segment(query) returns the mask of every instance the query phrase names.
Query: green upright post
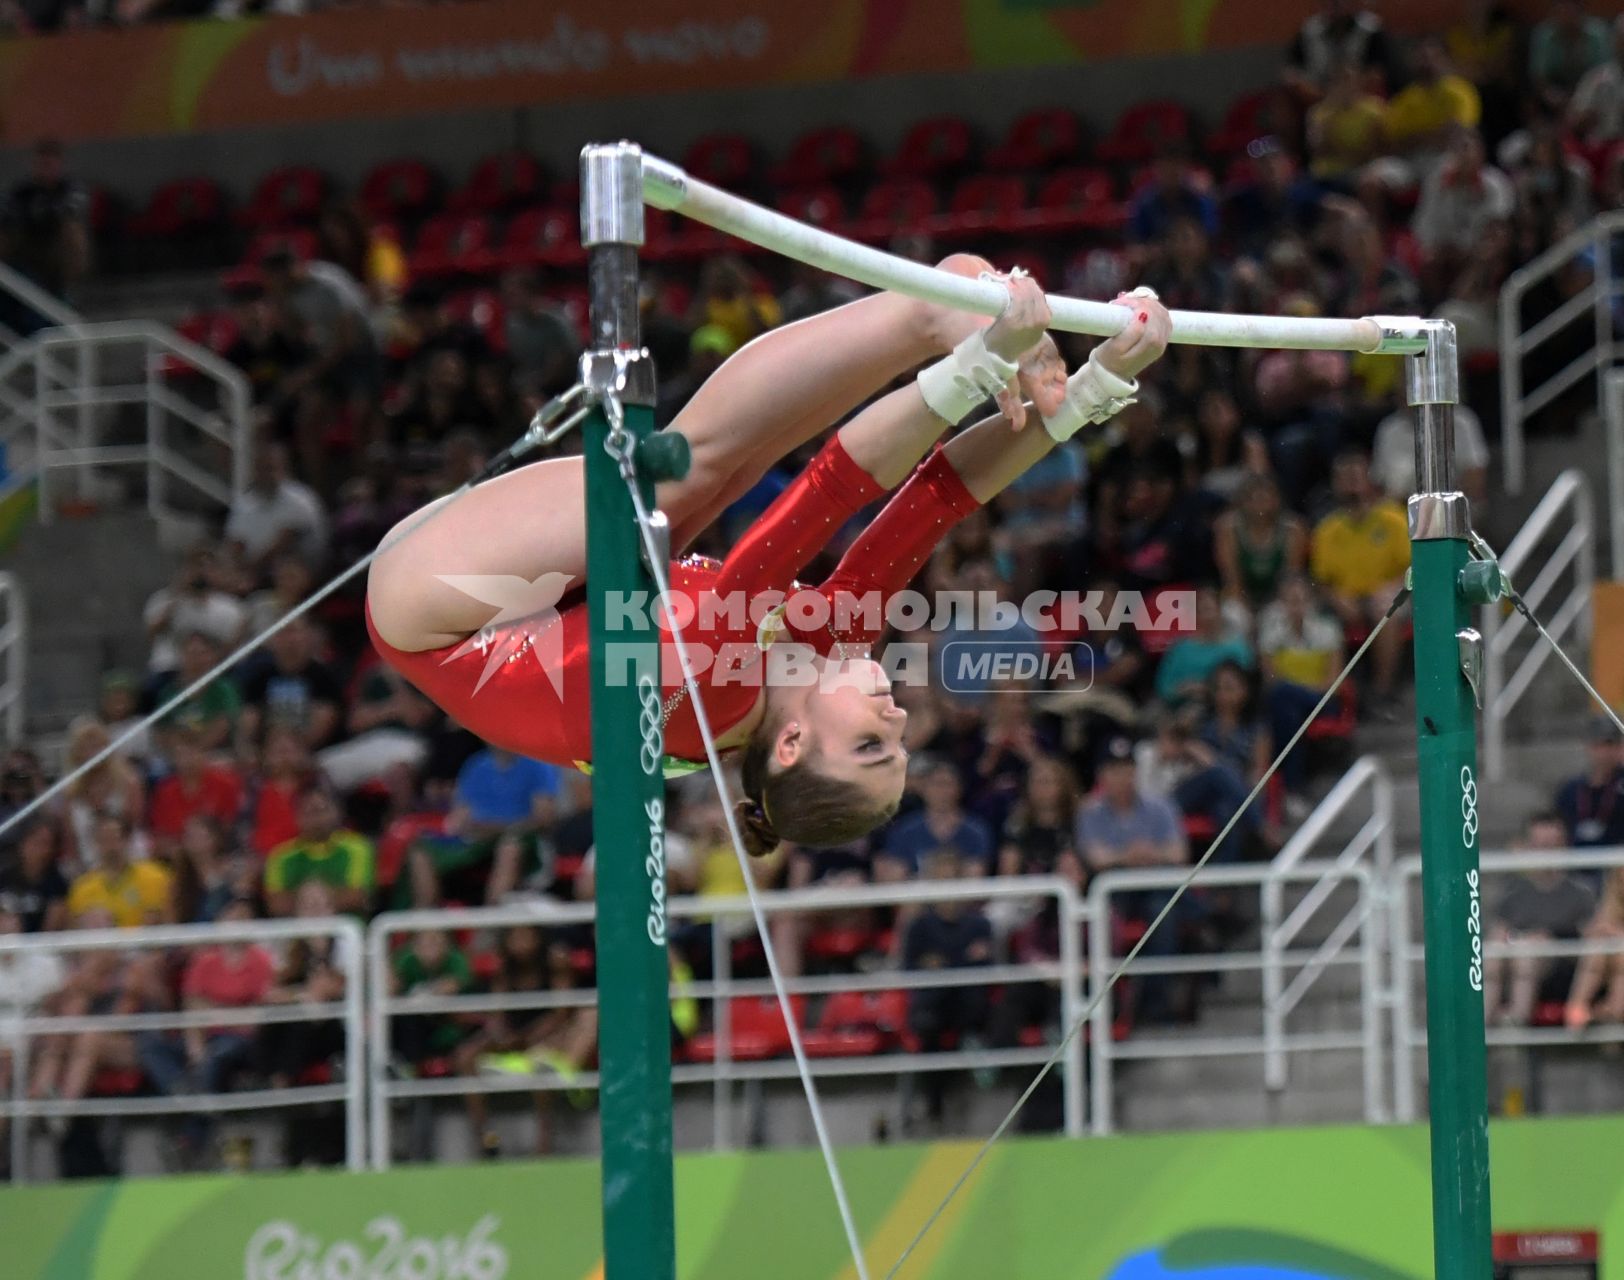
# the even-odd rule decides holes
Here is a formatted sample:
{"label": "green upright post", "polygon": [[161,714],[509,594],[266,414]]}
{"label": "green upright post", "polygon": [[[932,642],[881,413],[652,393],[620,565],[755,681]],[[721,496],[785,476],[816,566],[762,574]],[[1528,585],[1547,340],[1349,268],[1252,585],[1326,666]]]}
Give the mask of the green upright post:
{"label": "green upright post", "polygon": [[[648,623],[655,586],[643,559],[637,517],[622,468],[636,469],[634,446],[652,433],[653,370],[639,354],[637,251],[643,240],[640,152],[625,143],[585,148],[582,154],[582,239],[589,252],[590,307],[594,349],[587,359],[589,383],[600,389],[621,382],[624,438],[600,406],[586,420],[584,429],[596,870],[601,1142],[605,1280],[674,1280],[675,1262],[671,1118],[669,981],[665,921],[663,751],[657,634]],[[648,510],[654,510],[653,478],[644,467],[636,479]],[[628,621],[634,610],[613,608],[615,602],[642,602],[642,628]]]}
{"label": "green upright post", "polygon": [[1481,667],[1481,639],[1470,623],[1476,580],[1463,572],[1469,560],[1469,510],[1456,484],[1453,433],[1458,377],[1453,326],[1440,324],[1427,328],[1427,352],[1408,359],[1408,397],[1417,414],[1417,492],[1409,501],[1419,757],[1435,1270],[1436,1280],[1490,1280],[1492,1273],[1483,970],[1483,908],[1479,869],[1475,701]]}

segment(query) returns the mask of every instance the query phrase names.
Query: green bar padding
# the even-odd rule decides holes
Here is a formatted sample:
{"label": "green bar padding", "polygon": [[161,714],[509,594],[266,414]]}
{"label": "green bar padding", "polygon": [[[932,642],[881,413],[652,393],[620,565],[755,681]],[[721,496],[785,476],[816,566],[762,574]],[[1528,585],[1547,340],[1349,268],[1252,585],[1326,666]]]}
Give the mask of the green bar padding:
{"label": "green bar padding", "polygon": [[1447,539],[1414,542],[1412,568],[1426,964],[1429,1087],[1435,1268],[1436,1280],[1487,1280],[1492,1275],[1483,970],[1483,903],[1479,870],[1479,806],[1474,698],[1461,669],[1457,632],[1471,624],[1470,610],[1456,586],[1468,556],[1467,542]]}
{"label": "green bar padding", "polygon": [[[594,820],[600,1034],[604,1280],[671,1280],[675,1273],[668,981],[665,920],[664,829],[658,638],[650,623],[654,585],[642,561],[636,512],[616,461],[604,449],[609,427],[600,411],[585,422]],[[653,430],[651,409],[626,406],[626,430],[639,439]],[[610,608],[610,602],[641,603],[641,610]],[[642,496],[652,510],[652,486],[644,482]]]}

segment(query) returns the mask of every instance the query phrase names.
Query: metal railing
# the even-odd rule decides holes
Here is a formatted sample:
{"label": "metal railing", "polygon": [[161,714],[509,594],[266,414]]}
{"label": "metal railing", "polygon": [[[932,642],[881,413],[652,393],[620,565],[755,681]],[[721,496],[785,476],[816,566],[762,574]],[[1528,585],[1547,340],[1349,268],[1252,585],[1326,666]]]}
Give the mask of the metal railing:
{"label": "metal railing", "polygon": [[[394,1019],[592,1007],[597,993],[589,988],[431,996],[392,992],[391,953],[404,936],[429,930],[499,931],[516,926],[564,927],[591,924],[592,907],[539,900],[496,907],[382,914],[365,931],[348,918],[0,937],[0,952],[151,951],[241,941],[334,937],[348,980],[343,1002],[80,1017],[31,1011],[0,1020],[0,1045],[13,1053],[12,1091],[0,1114],[12,1117],[13,1177],[24,1177],[28,1118],[239,1113],[328,1102],[344,1103],[348,1165],[390,1166],[396,1104],[422,1099],[597,1089],[597,1073],[394,1078],[390,1034]],[[1137,957],[1126,969],[1122,988],[1093,1006],[1088,1036],[1073,1036],[1060,1060],[1063,1129],[1071,1135],[1117,1129],[1117,1089],[1122,1063],[1256,1058],[1261,1064],[1260,1096],[1274,1091],[1276,1058],[1343,1053],[1358,1058],[1362,1115],[1367,1122],[1411,1121],[1417,1111],[1418,970],[1423,954],[1414,917],[1419,858],[1383,861],[1383,831],[1367,822],[1343,850],[1359,849],[1354,858],[1205,869],[1195,879],[1193,895],[1256,893],[1260,905],[1277,892],[1292,921],[1306,902],[1314,909],[1287,943],[1266,928],[1253,948]],[[1112,923],[1125,895],[1168,893],[1186,873],[1176,868],[1110,870],[1096,876],[1085,899],[1059,877],[1016,877],[767,893],[762,897],[770,918],[953,902],[970,905],[999,902],[1058,913],[1058,957],[1015,965],[996,953],[987,965],[801,976],[788,980],[798,1024],[814,1029],[805,1001],[846,992],[877,993],[1043,984],[1053,990],[1060,1017],[1047,1019],[1048,1043],[1036,1046],[901,1051],[896,1033],[880,1052],[811,1058],[816,1077],[907,1079],[929,1072],[1034,1068],[1054,1054],[1053,1030],[1074,1027],[1101,982],[1118,966]],[[50,1036],[325,1020],[344,1023],[344,1067],[337,1083],[210,1094],[45,1100],[27,1096],[30,1046]],[[670,921],[710,920],[710,978],[673,985],[673,995],[710,1006],[709,1051],[699,1060],[679,1056],[671,1075],[676,1089],[709,1088],[713,1146],[733,1147],[740,1090],[796,1077],[796,1064],[783,1054],[739,1056],[730,1020],[737,1000],[772,997],[770,981],[735,976],[731,922],[749,919],[745,899],[680,897],[669,900]],[[1218,974],[1228,986],[1223,1019],[1172,1035],[1145,1024],[1118,1027],[1119,1001],[1134,999],[1149,981],[1190,981]],[[1624,868],[1624,849],[1484,854],[1483,881],[1516,869]],[[1574,1032],[1562,1027],[1493,1027],[1491,1046],[1624,1042],[1624,1026]],[[1485,956],[1624,954],[1624,939],[1486,945]],[[1301,996],[1336,973],[1354,979],[1316,1006]],[[1379,797],[1385,778],[1363,770],[1357,785]],[[1290,1014],[1313,1007],[1319,1025],[1292,1028]],[[1390,1009],[1384,1007],[1388,972],[1395,976]]]}
{"label": "metal railing", "polygon": [[[1144,980],[1255,972],[1261,975],[1259,1013],[1264,1022],[1281,1009],[1284,972],[1295,969],[1297,979],[1311,985],[1335,967],[1356,966],[1360,975],[1359,1025],[1343,1029],[1290,1032],[1282,1022],[1272,1041],[1263,1034],[1135,1034],[1118,1043],[1113,1037],[1114,1012],[1108,999],[1093,1005],[1091,1033],[1091,1120],[1095,1135],[1112,1133],[1115,1113],[1114,1067],[1117,1062],[1258,1056],[1267,1067],[1268,1055],[1350,1051],[1361,1054],[1365,1119],[1373,1123],[1384,1117],[1382,1037],[1376,995],[1380,972],[1371,871],[1366,867],[1306,862],[1280,870],[1271,866],[1208,868],[1199,874],[1191,891],[1253,890],[1265,896],[1271,883],[1308,884],[1312,893],[1327,880],[1354,887],[1354,896],[1318,946],[1296,951],[1261,946],[1255,951],[1226,950],[1218,954],[1138,957],[1124,970],[1124,978]],[[1111,919],[1113,899],[1128,894],[1164,893],[1176,887],[1187,872],[1173,867],[1108,871],[1094,877],[1088,896],[1090,976],[1099,981],[1115,967],[1109,928],[1098,925]],[[1281,973],[1272,983],[1267,976],[1271,968]],[[1322,899],[1321,910],[1336,903]]]}
{"label": "metal railing", "polygon": [[0,571],[0,740],[9,746],[22,742],[25,717],[27,634],[27,606],[21,585],[13,574]]}
{"label": "metal railing", "polygon": [[[1329,872],[1310,887],[1287,915],[1284,908],[1285,877],[1276,874],[1264,883],[1261,904],[1261,930],[1264,953],[1273,960],[1263,968],[1264,998],[1265,1082],[1270,1091],[1285,1089],[1288,1077],[1288,1058],[1284,1049],[1286,1021],[1323,970],[1326,959],[1312,959],[1286,984],[1283,957],[1331,898],[1345,870],[1369,862],[1374,870],[1370,891],[1380,899],[1395,855],[1394,791],[1390,776],[1378,757],[1367,756],[1357,759],[1276,855],[1272,868],[1278,873],[1303,865],[1306,859],[1368,800],[1368,816],[1326,865]],[[1322,944],[1327,957],[1347,942],[1347,931],[1356,927],[1347,916]],[[1379,1008],[1388,1008],[1392,999],[1390,975],[1378,969],[1374,993]],[[1379,908],[1368,924],[1379,963],[1384,947],[1384,914]]]}
{"label": "metal railing", "polygon": [[[36,1010],[0,1010],[0,1046],[11,1051],[11,1096],[0,1101],[0,1116],[10,1117],[11,1170],[14,1183],[27,1179],[29,1120],[89,1116],[122,1117],[237,1113],[336,1102],[345,1106],[346,1163],[351,1170],[365,1168],[363,931],[358,923],[346,916],[329,918],[77,931],[0,936],[0,955],[47,954],[69,959],[89,951],[129,953],[210,947],[232,942],[277,943],[303,939],[331,938],[346,980],[343,1000],[325,1004],[297,1003],[124,1014],[67,1015]],[[62,1099],[32,1097],[29,1090],[32,1050],[39,1041],[58,1036],[179,1031],[187,1028],[321,1022],[341,1021],[344,1031],[343,1068],[336,1082],[226,1092]]]}
{"label": "metal railing", "polygon": [[[1614,309],[1621,288],[1614,275],[1612,252],[1613,239],[1624,229],[1624,210],[1602,214],[1511,273],[1502,286],[1499,297],[1499,327],[1503,474],[1507,492],[1520,494],[1525,480],[1525,422],[1591,374],[1596,375],[1598,399],[1604,394],[1603,378],[1618,354]],[[1533,389],[1524,388],[1523,360],[1588,312],[1593,315],[1594,343]],[[1594,265],[1591,282],[1543,319],[1522,330],[1521,303],[1531,289],[1555,275],[1582,255],[1589,255]]]}
{"label": "metal railing", "polygon": [[[1543,620],[1553,639],[1560,644],[1570,632],[1583,641],[1588,639],[1595,575],[1595,535],[1593,506],[1587,476],[1576,468],[1560,474],[1499,559],[1502,570],[1515,581],[1529,609],[1537,613],[1566,573],[1572,581],[1553,614]],[[1483,734],[1483,768],[1485,777],[1497,781],[1505,775],[1506,722],[1553,651],[1550,646],[1537,639],[1521,613],[1505,612],[1500,601],[1481,608],[1481,628],[1484,645]],[[1520,583],[1520,575],[1566,518],[1571,523],[1530,583]],[[1532,640],[1512,666],[1515,645]]]}
{"label": "metal railing", "polygon": [[[1403,1124],[1418,1119],[1416,1054],[1427,1044],[1426,1026],[1416,1022],[1417,1010],[1424,1011],[1424,984],[1418,976],[1426,951],[1417,929],[1415,887],[1420,875],[1421,858],[1410,855],[1395,865],[1390,904],[1393,967],[1397,976],[1393,1024],[1393,1055],[1396,1119]],[[1599,954],[1624,957],[1624,938],[1593,938],[1575,941],[1516,940],[1505,944],[1490,940],[1494,898],[1492,878],[1510,873],[1558,869],[1613,871],[1624,866],[1624,849],[1483,851],[1480,862],[1478,935],[1483,938],[1483,963],[1519,957],[1560,960]],[[1485,1034],[1490,1048],[1504,1046],[1536,1047],[1563,1044],[1624,1043],[1624,1024],[1592,1026],[1581,1036],[1564,1027],[1490,1026]]]}
{"label": "metal railing", "polygon": [[[30,478],[38,485],[40,520],[53,518],[54,471],[74,470],[78,498],[92,498],[97,468],[134,465],[143,469],[148,509],[156,517],[170,512],[169,488],[177,482],[206,504],[224,508],[246,487],[251,424],[251,390],[243,373],[208,349],[159,324],[143,321],[73,323],[39,332],[0,357],[0,442],[32,444]],[[120,433],[138,438],[135,443],[108,443],[107,410],[125,407],[140,410],[139,427],[123,422]],[[173,374],[191,373],[208,385],[214,404],[207,408],[177,389]],[[121,369],[139,364],[139,373],[131,379]]]}
{"label": "metal railing", "polygon": [[[432,930],[497,929],[516,926],[564,927],[592,923],[592,906],[539,901],[497,907],[388,913],[376,917],[368,931],[370,1143],[374,1168],[387,1168],[392,1160],[392,1103],[400,1100],[488,1093],[539,1093],[598,1088],[598,1074],[584,1071],[566,1080],[551,1074],[392,1079],[389,1068],[391,1019],[401,1016],[442,1015],[594,1007],[595,990],[400,997],[391,994],[389,960],[392,942],[401,935]],[[946,903],[1054,904],[1059,919],[1073,925],[1060,930],[1060,957],[1053,963],[993,964],[954,968],[790,977],[786,986],[792,999],[851,992],[872,993],[1047,983],[1058,986],[1063,1025],[1072,1026],[1081,1017],[1082,929],[1087,914],[1068,881],[1054,877],[1024,877],[966,881],[927,881],[914,884],[769,892],[759,895],[769,921],[784,916]],[[798,1077],[796,1064],[782,1056],[747,1061],[737,1058],[729,1017],[734,999],[773,997],[771,981],[734,976],[729,921],[750,919],[749,899],[733,897],[674,897],[667,902],[670,921],[711,920],[711,978],[672,986],[672,993],[712,1007],[714,1058],[703,1062],[676,1062],[672,1069],[673,1086],[710,1085],[712,1097],[712,1145],[720,1151],[734,1146],[735,1085]],[[1051,1049],[1015,1047],[810,1058],[814,1077],[898,1077],[933,1071],[1036,1067],[1048,1059]],[[1063,1066],[1064,1130],[1075,1136],[1084,1132],[1083,1046],[1079,1037],[1071,1042]]]}
{"label": "metal railing", "polygon": [[[83,317],[67,303],[49,292],[9,265],[0,262],[0,291],[28,308],[52,326],[72,326],[82,322]],[[15,339],[18,335],[8,330],[6,336]]]}
{"label": "metal railing", "polygon": [[[31,436],[26,438],[20,429],[32,425],[33,362],[49,358],[41,354],[33,336],[24,337],[0,323],[0,443],[8,447],[6,474],[0,481],[0,497],[34,482],[36,474],[30,457],[24,457],[20,445],[31,444]],[[0,262],[0,294],[12,298],[57,328],[72,328],[84,322],[79,313],[6,264]]]}

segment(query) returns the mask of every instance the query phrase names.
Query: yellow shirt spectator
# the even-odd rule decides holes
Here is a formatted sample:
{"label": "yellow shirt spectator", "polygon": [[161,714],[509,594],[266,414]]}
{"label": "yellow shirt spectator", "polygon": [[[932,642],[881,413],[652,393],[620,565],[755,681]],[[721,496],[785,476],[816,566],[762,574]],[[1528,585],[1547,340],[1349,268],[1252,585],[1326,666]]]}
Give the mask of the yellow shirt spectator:
{"label": "yellow shirt spectator", "polygon": [[698,896],[746,896],[747,888],[743,873],[731,843],[714,845],[701,851],[698,858],[699,868],[697,891]]}
{"label": "yellow shirt spectator", "polygon": [[73,881],[68,894],[67,904],[70,917],[76,920],[88,912],[100,910],[109,913],[117,927],[130,928],[166,922],[170,908],[172,876],[168,869],[153,861],[143,860],[125,864],[121,870],[113,872],[98,869],[83,873]]}
{"label": "yellow shirt spectator", "polygon": [[1345,509],[1332,512],[1319,522],[1312,535],[1311,556],[1312,577],[1339,596],[1364,598],[1402,577],[1410,563],[1410,547],[1406,515],[1395,503],[1379,501],[1360,512]]}
{"label": "yellow shirt spectator", "polygon": [[409,274],[406,256],[397,240],[385,235],[374,233],[369,241],[366,260],[367,283],[380,297],[393,298],[402,293],[408,281]]}
{"label": "yellow shirt spectator", "polygon": [[1476,127],[1481,117],[1481,104],[1477,90],[1471,83],[1458,75],[1445,74],[1429,83],[1415,82],[1391,98],[1386,110],[1386,127],[1389,138],[1400,146],[1439,132],[1452,125]]}
{"label": "yellow shirt spectator", "polygon": [[782,311],[776,299],[771,294],[752,292],[734,297],[708,299],[704,305],[704,324],[724,330],[731,338],[736,349],[764,331],[778,326],[782,319]]}
{"label": "yellow shirt spectator", "polygon": [[1361,96],[1348,103],[1340,104],[1326,100],[1311,109],[1308,122],[1313,158],[1310,171],[1317,177],[1337,177],[1357,169],[1380,154],[1385,135],[1387,108],[1381,99],[1371,96]]}
{"label": "yellow shirt spectator", "polygon": [[308,880],[319,880],[336,890],[368,891],[373,887],[375,870],[373,846],[369,840],[353,831],[338,830],[324,840],[295,837],[274,848],[268,856],[263,877],[267,893],[294,892]]}

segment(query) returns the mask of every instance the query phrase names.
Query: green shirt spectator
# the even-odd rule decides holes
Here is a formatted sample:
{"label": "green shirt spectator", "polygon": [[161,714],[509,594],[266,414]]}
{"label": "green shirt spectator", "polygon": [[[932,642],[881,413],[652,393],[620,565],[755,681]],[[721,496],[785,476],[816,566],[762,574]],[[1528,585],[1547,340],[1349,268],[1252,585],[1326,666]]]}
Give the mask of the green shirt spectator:
{"label": "green shirt spectator", "polygon": [[1558,0],[1547,18],[1532,29],[1529,46],[1529,72],[1536,91],[1548,104],[1554,106],[1565,100],[1588,70],[1608,60],[1611,50],[1607,25],[1599,18],[1585,15],[1582,5],[1572,0]]}
{"label": "green shirt spectator", "polygon": [[[473,989],[474,979],[466,954],[453,945],[445,930],[429,930],[414,935],[411,945],[397,952],[392,963],[396,997],[459,995]],[[395,1053],[413,1066],[428,1058],[449,1054],[465,1036],[464,1028],[453,1018],[439,1014],[407,1014],[390,1019]]]}
{"label": "green shirt spectator", "polygon": [[[229,677],[219,676],[186,701],[167,718],[170,724],[184,724],[195,731],[201,748],[210,753],[229,748],[243,704],[236,686]],[[181,690],[188,687],[215,666],[220,655],[218,645],[202,632],[192,632],[181,643],[179,669],[155,688],[156,705],[161,706]]]}
{"label": "green shirt spectator", "polygon": [[329,793],[318,787],[305,791],[298,804],[299,835],[274,848],[268,857],[264,876],[267,901],[272,916],[292,915],[295,895],[302,884],[315,880],[331,887],[337,911],[363,913],[376,880],[373,844],[358,833],[340,828],[339,805]]}

